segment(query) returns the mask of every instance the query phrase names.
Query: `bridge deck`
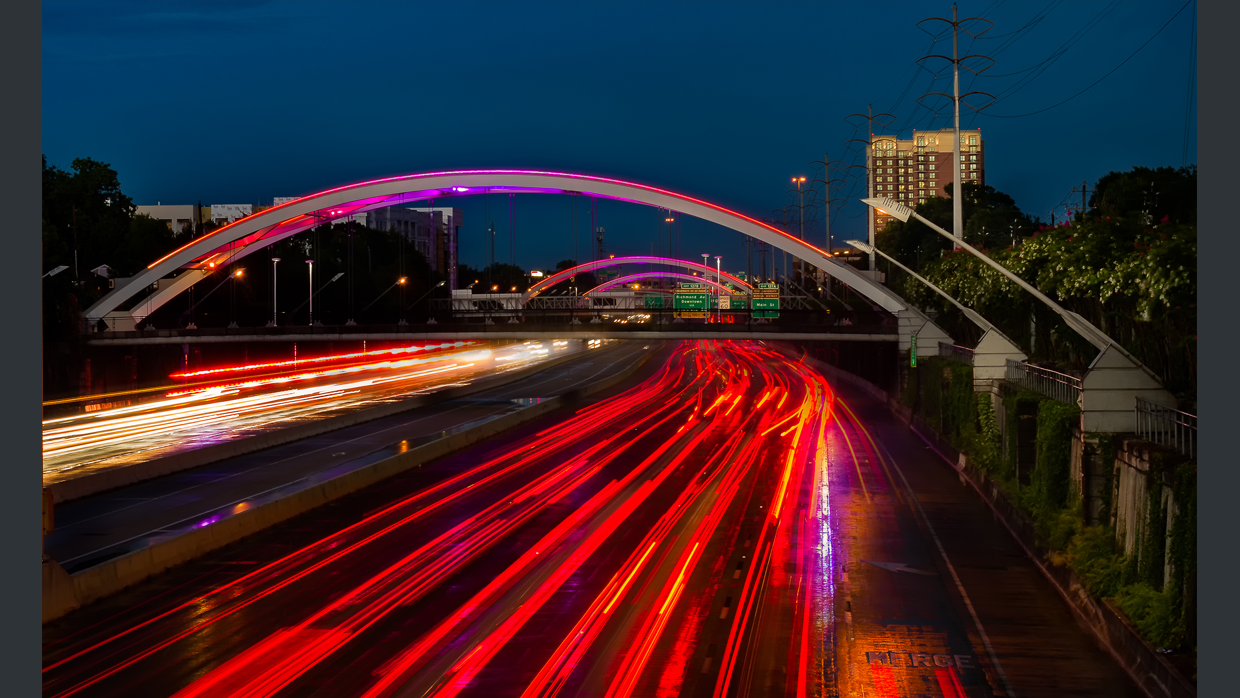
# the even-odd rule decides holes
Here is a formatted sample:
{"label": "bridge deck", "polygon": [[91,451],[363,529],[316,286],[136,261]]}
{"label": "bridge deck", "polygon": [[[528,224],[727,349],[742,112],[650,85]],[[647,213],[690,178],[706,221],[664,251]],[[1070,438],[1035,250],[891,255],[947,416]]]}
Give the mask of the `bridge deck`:
{"label": "bridge deck", "polygon": [[251,342],[402,340],[579,338],[652,340],[673,339],[729,339],[842,341],[859,342],[895,342],[899,340],[897,328],[889,326],[842,326],[771,324],[695,324],[687,323],[645,324],[594,323],[585,320],[579,324],[555,323],[510,323],[500,320],[493,324],[470,323],[367,326],[304,326],[249,328],[159,329],[122,332],[100,332],[90,335],[88,343],[92,345],[140,345]]}

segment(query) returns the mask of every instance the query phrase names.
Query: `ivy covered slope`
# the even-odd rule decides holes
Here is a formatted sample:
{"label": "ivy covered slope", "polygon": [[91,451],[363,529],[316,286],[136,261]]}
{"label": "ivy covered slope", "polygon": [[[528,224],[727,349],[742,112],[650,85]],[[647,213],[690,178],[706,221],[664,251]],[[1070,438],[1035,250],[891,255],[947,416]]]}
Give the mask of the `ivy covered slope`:
{"label": "ivy covered slope", "polygon": [[[1197,246],[1195,167],[1177,170],[1137,168],[1128,173],[1112,173],[1098,181],[1087,214],[1053,226],[1032,224],[1003,194],[988,187],[965,186],[966,240],[1067,308],[1081,314],[1121,344],[1162,377],[1165,385],[1187,404],[1196,403],[1196,268]],[[1033,359],[1053,363],[1065,369],[1084,369],[1097,353],[1044,306],[969,253],[947,249],[951,244],[919,223],[890,225],[880,238],[880,245],[902,253],[902,261],[991,321],[1025,348],[1033,346]],[[906,277],[902,290],[911,303],[941,309],[947,329],[966,341],[977,338],[978,330],[918,281]],[[934,221],[951,201],[937,198],[918,207],[918,212]],[[970,212],[970,197],[976,201]]]}

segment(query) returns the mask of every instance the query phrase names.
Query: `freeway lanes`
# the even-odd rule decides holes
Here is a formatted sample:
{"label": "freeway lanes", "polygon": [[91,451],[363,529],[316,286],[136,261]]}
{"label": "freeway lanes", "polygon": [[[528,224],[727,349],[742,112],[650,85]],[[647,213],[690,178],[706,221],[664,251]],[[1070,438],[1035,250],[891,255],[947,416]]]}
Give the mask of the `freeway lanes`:
{"label": "freeway lanes", "polygon": [[44,538],[44,552],[71,574],[211,522],[211,525],[323,481],[405,451],[411,447],[513,412],[529,403],[577,389],[620,372],[647,353],[646,344],[612,343],[521,379],[462,398],[429,405],[304,439],[144,481],[57,505],[55,531]]}
{"label": "freeway lanes", "polygon": [[[959,541],[938,542],[924,511],[951,514],[950,489],[922,503],[904,479],[939,488],[948,470],[911,453],[907,433],[870,431],[866,419],[794,353],[757,344],[702,342],[678,346],[635,387],[555,415],[236,544],[200,563],[44,628],[44,695],[449,696],[631,696],[1006,695],[1014,677],[1003,644],[1033,625],[993,622],[997,592],[964,594],[948,562]],[[1072,632],[1057,620],[1050,628],[1064,638]]]}
{"label": "freeway lanes", "polygon": [[163,457],[208,445],[247,437],[310,420],[318,420],[380,405],[533,365],[553,357],[586,350],[586,340],[554,340],[507,344],[472,341],[422,343],[390,349],[238,367],[223,367],[172,375],[185,385],[170,385],[161,398],[126,406],[44,420],[43,427],[44,485]]}

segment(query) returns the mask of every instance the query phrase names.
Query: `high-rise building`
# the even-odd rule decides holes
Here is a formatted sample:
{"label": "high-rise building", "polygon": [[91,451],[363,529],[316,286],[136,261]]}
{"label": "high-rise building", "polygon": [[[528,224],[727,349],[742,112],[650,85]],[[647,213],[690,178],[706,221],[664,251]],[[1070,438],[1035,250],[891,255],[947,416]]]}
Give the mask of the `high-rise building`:
{"label": "high-rise building", "polygon": [[[913,207],[933,196],[947,196],[946,185],[955,181],[955,173],[960,171],[963,182],[985,184],[984,145],[980,130],[960,130],[960,149],[961,159],[957,167],[953,162],[953,129],[929,131],[914,131],[911,140],[900,140],[891,136],[874,136],[870,168],[875,195],[893,199]],[[882,231],[893,217],[870,208],[876,232]]]}

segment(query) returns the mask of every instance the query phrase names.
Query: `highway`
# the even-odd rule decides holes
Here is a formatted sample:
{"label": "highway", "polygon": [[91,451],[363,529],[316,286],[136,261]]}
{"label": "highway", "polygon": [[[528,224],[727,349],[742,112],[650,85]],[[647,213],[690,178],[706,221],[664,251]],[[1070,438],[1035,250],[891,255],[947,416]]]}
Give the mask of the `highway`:
{"label": "highway", "polygon": [[240,439],[304,422],[344,414],[533,365],[559,355],[583,351],[588,343],[583,340],[553,340],[506,344],[480,341],[420,342],[394,348],[265,363],[187,371],[169,376],[173,382],[154,399],[135,400],[133,404],[48,419],[43,422],[43,471],[45,484],[164,457],[228,440]]}
{"label": "highway", "polygon": [[[1028,569],[947,468],[873,404],[830,382],[792,350],[750,342],[693,342],[669,347],[637,375],[636,384],[547,417],[261,533],[44,627],[44,695],[261,696],[861,696],[1136,695],[1051,596],[1027,582]],[[1039,651],[1055,658],[1055,673],[1080,690],[1048,690]],[[952,565],[973,544],[993,565]],[[1023,577],[1015,605],[997,587]]]}

